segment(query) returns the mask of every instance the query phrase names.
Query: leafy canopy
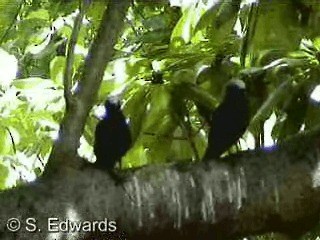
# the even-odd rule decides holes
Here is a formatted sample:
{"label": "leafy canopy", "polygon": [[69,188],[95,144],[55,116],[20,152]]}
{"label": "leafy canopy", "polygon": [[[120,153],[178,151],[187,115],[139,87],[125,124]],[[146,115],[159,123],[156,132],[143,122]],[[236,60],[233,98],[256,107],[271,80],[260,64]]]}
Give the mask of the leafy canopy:
{"label": "leafy canopy", "polygon": [[[201,105],[209,114],[222,100],[224,85],[233,78],[240,78],[246,83],[251,105],[251,124],[241,143],[241,149],[263,146],[286,138],[302,130],[314,127],[320,114],[317,102],[309,97],[318,84],[320,39],[317,22],[320,6],[312,1],[276,1],[260,0],[259,4],[254,1],[207,1],[197,0],[180,3],[176,1],[149,1],[136,0],[129,10],[125,22],[125,29],[115,48],[116,53],[106,69],[96,104],[88,119],[80,144],[79,153],[89,159],[94,159],[92,149],[94,128],[99,119],[98,113],[107,95],[122,92],[124,114],[129,118],[134,145],[123,160],[122,168],[134,167],[152,163],[187,161],[199,161],[205,151],[207,126],[205,120],[196,107]],[[21,180],[33,178],[42,172],[65,109],[63,90],[63,76],[66,59],[66,49],[78,11],[77,1],[54,1],[44,0],[14,1],[4,0],[0,6],[0,27],[1,60],[0,90],[0,189],[16,184]],[[73,69],[73,86],[76,87],[84,61],[101,19],[104,7],[103,1],[93,1],[85,16],[76,45]]]}

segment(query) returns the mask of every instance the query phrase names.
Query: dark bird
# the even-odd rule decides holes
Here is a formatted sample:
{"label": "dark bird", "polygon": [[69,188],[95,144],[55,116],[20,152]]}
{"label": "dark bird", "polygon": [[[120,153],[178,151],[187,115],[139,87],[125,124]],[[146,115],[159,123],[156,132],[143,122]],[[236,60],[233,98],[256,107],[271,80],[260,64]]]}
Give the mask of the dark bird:
{"label": "dark bird", "polygon": [[239,80],[230,81],[226,86],[224,98],[221,104],[216,108],[211,117],[210,126],[210,130],[208,136],[208,145],[203,159],[207,160],[220,157],[227,150],[238,141],[238,140],[244,133],[249,124],[249,104],[247,99],[245,86],[243,82]]}
{"label": "dark bird", "polygon": [[120,108],[120,103],[117,101],[112,101],[108,99],[105,103],[105,107],[106,113],[102,120],[97,124],[95,132],[94,152],[96,156],[96,162],[94,163],[96,167],[102,170],[106,170],[112,172],[117,162],[120,162],[122,157],[124,156],[131,146],[132,141],[128,124],[125,117],[122,112]]}

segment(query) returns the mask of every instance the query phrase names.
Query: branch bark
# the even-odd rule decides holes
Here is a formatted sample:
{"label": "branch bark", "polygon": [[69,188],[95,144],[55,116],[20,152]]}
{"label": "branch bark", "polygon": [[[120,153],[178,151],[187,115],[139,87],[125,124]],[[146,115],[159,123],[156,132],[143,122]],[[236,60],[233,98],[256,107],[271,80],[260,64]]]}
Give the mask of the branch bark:
{"label": "branch bark", "polygon": [[[235,239],[243,236],[274,231],[278,231],[297,236],[305,232],[319,222],[320,200],[320,178],[319,131],[315,134],[303,134],[275,148],[240,153],[221,160],[200,163],[169,166],[150,166],[126,173],[126,180],[122,186],[116,186],[106,173],[90,168],[75,170],[67,175],[60,175],[54,178],[41,179],[37,182],[1,193],[0,198],[1,214],[0,235],[1,239],[93,239],[93,236],[106,236],[113,233],[97,233],[74,232],[73,234],[48,232],[48,217],[56,217],[61,221],[67,219],[73,222],[81,222],[107,219],[116,223],[118,234],[125,234],[129,240],[136,239]],[[22,229],[15,233],[8,232],[6,221],[16,216],[22,223]],[[28,232],[24,229],[26,218],[35,218],[41,231]]]}

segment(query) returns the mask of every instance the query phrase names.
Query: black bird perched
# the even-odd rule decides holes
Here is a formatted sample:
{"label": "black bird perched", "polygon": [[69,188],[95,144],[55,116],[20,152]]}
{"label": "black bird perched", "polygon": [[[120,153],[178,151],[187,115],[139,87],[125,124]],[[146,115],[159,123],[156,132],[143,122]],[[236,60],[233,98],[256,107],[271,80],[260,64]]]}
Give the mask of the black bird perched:
{"label": "black bird perched", "polygon": [[244,133],[249,124],[249,105],[246,93],[245,85],[243,81],[237,80],[233,80],[226,85],[225,93],[224,98],[221,104],[216,108],[211,117],[210,126],[210,130],[208,136],[208,145],[203,159],[207,160],[220,157],[224,152],[237,142],[237,141]]}
{"label": "black bird perched", "polygon": [[106,113],[102,120],[97,124],[95,132],[95,136],[94,151],[96,158],[95,167],[100,169],[109,171],[110,174],[114,168],[116,163],[121,161],[121,158],[124,156],[131,146],[132,141],[131,138],[129,127],[123,114],[120,108],[120,103],[117,101],[112,101],[107,99],[105,103],[105,107]]}

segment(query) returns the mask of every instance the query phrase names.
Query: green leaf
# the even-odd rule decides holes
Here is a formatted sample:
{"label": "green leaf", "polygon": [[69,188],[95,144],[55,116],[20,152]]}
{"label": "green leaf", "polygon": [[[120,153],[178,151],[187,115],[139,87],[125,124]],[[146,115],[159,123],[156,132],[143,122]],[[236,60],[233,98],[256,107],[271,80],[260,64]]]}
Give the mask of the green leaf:
{"label": "green leaf", "polygon": [[1,160],[0,162],[0,190],[4,190],[6,187],[6,181],[9,176],[9,170],[6,166],[1,163]]}
{"label": "green leaf", "polygon": [[3,127],[1,127],[0,130],[0,155],[3,155],[11,153],[12,147],[13,147],[12,144],[10,135],[7,129]]}
{"label": "green leaf", "polygon": [[63,86],[63,80],[65,68],[66,58],[62,56],[57,56],[51,61],[50,66],[50,77],[57,85],[62,86]]}
{"label": "green leaf", "polygon": [[50,18],[48,11],[44,9],[38,9],[38,10],[31,12],[30,12],[26,18],[27,19],[36,19],[49,20]]}
{"label": "green leaf", "polygon": [[270,48],[275,49],[294,50],[299,43],[301,38],[299,26],[298,17],[291,2],[287,1],[285,4],[279,1],[270,1],[266,0],[261,2],[259,6],[260,7],[259,16],[256,27],[256,31],[252,41],[254,49],[257,51]]}
{"label": "green leaf", "polygon": [[51,80],[47,79],[40,78],[36,77],[32,77],[32,78],[19,79],[14,81],[13,84],[17,89],[40,89],[38,90],[45,88],[55,88],[57,87]]}
{"label": "green leaf", "polygon": [[124,108],[124,112],[126,115],[130,120],[130,127],[133,141],[138,138],[139,135],[142,129],[143,124],[144,126],[145,119],[147,116],[147,106],[150,100],[150,85],[140,86],[133,85],[136,86],[129,92],[130,96],[128,101]]}
{"label": "green leaf", "polygon": [[190,7],[184,11],[182,16],[176,25],[172,32],[171,37],[171,42],[170,46],[174,48],[179,47],[189,42],[190,42],[193,29],[192,25],[195,23],[193,21],[196,15],[195,10],[196,9]]}

